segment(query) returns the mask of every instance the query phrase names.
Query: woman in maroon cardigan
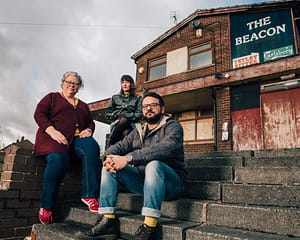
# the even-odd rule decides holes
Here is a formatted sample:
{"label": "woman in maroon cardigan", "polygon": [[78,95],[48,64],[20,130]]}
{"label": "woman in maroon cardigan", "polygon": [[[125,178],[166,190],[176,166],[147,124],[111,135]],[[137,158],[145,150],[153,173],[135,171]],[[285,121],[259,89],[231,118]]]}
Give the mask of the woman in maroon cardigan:
{"label": "woman in maroon cardigan", "polygon": [[44,180],[39,213],[39,219],[42,224],[49,224],[53,222],[52,210],[54,201],[60,184],[70,163],[70,160],[76,158],[81,160],[82,164],[82,193],[81,200],[88,206],[90,211],[97,212],[99,205],[97,198],[99,194],[99,174],[101,166],[100,155],[100,148],[97,142],[92,136],[96,125],[92,119],[90,111],[87,104],[75,97],[76,94],[83,85],[82,77],[76,72],[66,72],[63,76],[61,82],[62,92],[53,92],[46,95],[38,104],[34,114],[34,118],[39,127],[36,136],[34,148],[34,152],[36,156],[44,157],[46,161],[46,166],[44,174]]}

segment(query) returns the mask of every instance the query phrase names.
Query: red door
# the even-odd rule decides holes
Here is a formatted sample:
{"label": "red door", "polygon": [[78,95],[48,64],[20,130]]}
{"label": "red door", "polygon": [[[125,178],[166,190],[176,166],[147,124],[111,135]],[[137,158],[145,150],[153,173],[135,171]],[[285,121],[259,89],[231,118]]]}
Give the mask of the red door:
{"label": "red door", "polygon": [[232,113],[232,117],[233,127],[232,131],[233,137],[233,151],[246,150],[255,150],[262,149],[262,134],[261,125],[260,108],[253,108],[244,110],[236,111]]}
{"label": "red door", "polygon": [[261,101],[263,129],[263,141],[265,149],[292,148],[300,148],[300,88],[295,88],[293,89],[281,90],[272,92],[262,93],[261,96]]}

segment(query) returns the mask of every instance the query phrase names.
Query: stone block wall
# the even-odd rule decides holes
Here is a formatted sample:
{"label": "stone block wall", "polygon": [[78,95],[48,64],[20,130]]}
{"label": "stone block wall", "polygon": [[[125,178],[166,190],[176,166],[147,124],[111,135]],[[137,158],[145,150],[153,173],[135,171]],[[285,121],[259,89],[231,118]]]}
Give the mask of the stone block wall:
{"label": "stone block wall", "polygon": [[[4,162],[3,162],[0,185],[0,239],[5,240],[11,240],[24,239],[25,237],[30,235],[32,224],[39,223],[38,216],[39,204],[43,178],[45,163],[43,159],[34,157],[32,153],[33,144],[26,140],[12,144],[5,149]],[[80,166],[73,166],[66,175],[61,185],[55,207],[56,213],[62,213],[63,205],[81,201],[80,200],[81,186],[81,177]],[[63,216],[59,215],[58,218]]]}

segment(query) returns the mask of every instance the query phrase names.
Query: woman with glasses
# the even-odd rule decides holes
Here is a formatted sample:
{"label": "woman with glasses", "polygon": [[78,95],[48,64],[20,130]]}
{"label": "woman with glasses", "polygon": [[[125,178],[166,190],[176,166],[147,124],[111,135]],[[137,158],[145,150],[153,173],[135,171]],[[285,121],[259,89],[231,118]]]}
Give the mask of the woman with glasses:
{"label": "woman with glasses", "polygon": [[135,86],[133,78],[129,75],[123,75],[121,78],[121,88],[120,93],[112,96],[110,103],[107,109],[105,117],[112,122],[111,125],[111,132],[110,136],[109,145],[113,145],[127,135],[134,128],[134,124],[139,121],[142,117],[141,102],[142,97],[135,94]]}
{"label": "woman with glasses", "polygon": [[97,212],[99,204],[97,199],[99,194],[99,174],[102,166],[100,159],[100,148],[97,142],[92,136],[95,129],[95,124],[92,118],[88,105],[75,96],[79,89],[83,87],[83,81],[80,75],[75,72],[67,72],[63,74],[61,82],[61,92],[52,92],[48,94],[38,103],[34,114],[34,118],[38,126],[34,148],[34,155],[45,158],[46,164],[44,173],[43,188],[41,195],[39,215],[40,222],[43,224],[51,224],[53,221],[53,206],[58,190],[58,188],[70,164],[76,164],[76,160],[81,160],[82,168],[82,186],[81,201],[87,205],[90,211]]}

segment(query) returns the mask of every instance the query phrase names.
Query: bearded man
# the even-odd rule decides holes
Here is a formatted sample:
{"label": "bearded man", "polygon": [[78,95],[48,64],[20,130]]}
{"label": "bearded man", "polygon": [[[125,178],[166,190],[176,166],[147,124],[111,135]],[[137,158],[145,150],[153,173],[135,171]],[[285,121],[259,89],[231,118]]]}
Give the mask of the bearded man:
{"label": "bearded man", "polygon": [[136,128],[127,136],[124,139],[109,147],[105,153],[102,172],[99,203],[100,201],[99,214],[101,217],[94,227],[89,230],[83,232],[79,232],[77,236],[82,239],[118,239],[120,230],[120,223],[116,213],[118,189],[118,184],[122,184],[131,192],[139,194],[144,197],[144,202],[141,214],[144,216],[144,223],[138,229],[135,234],[135,240],[155,240],[158,227],[158,221],[161,215],[161,209],[162,201],[174,200],[179,198],[184,191],[184,187],[186,180],[186,173],[184,166],[183,130],[180,124],[165,113],[165,106],[163,98],[155,92],[147,92],[142,99],[142,110],[144,121],[136,124]]}

